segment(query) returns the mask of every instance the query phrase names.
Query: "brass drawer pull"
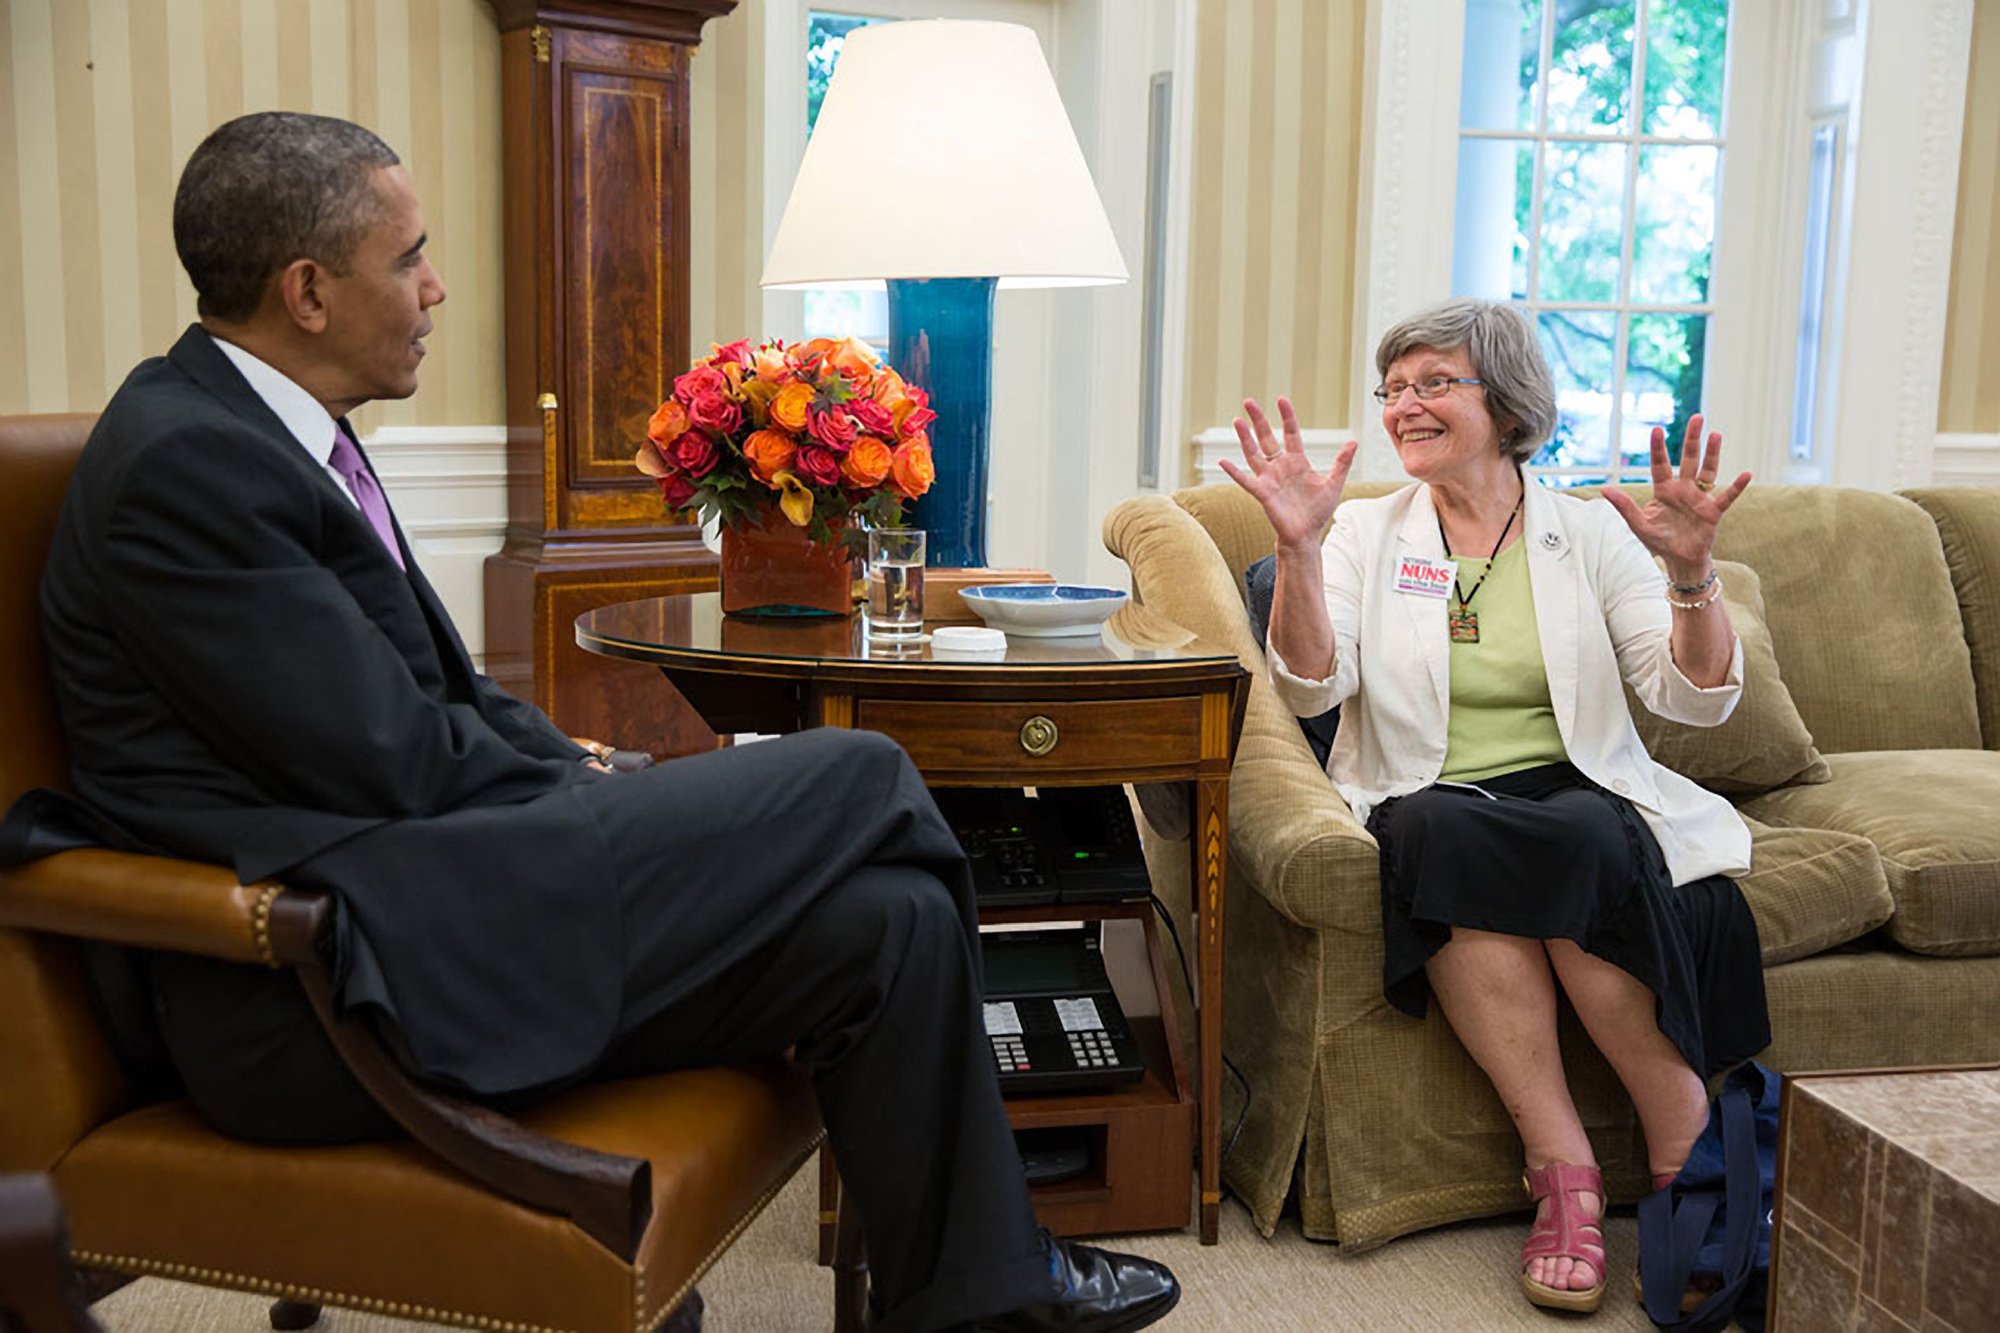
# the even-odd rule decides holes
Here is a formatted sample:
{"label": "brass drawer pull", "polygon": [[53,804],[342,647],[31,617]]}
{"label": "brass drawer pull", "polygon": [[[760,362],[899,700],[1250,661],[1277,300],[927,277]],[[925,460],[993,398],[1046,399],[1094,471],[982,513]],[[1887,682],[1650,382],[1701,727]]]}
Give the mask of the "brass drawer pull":
{"label": "brass drawer pull", "polygon": [[1056,722],[1043,715],[1036,715],[1029,718],[1020,729],[1020,741],[1023,748],[1029,755],[1036,757],[1045,756],[1055,748],[1059,739],[1059,732]]}

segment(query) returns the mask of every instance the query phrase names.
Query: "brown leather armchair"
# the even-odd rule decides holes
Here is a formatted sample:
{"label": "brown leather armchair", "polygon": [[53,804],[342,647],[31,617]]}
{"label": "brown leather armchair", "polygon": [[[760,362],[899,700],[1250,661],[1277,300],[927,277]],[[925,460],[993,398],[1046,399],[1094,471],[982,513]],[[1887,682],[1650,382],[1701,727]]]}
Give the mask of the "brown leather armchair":
{"label": "brown leather armchair", "polygon": [[[273,1326],[303,1326],[323,1303],[454,1324],[521,1330],[652,1330],[680,1308],[700,1276],[811,1154],[824,1135],[805,1078],[780,1063],[694,1070],[583,1087],[510,1119],[411,1081],[364,1028],[333,1012],[326,949],[329,902],[274,882],[242,886],[222,867],[85,848],[0,872],[0,1171],[48,1172],[69,1211],[73,1258],[85,1267],[273,1294]],[[205,1127],[185,1100],[143,1102],[96,1022],[78,940],[187,952],[296,971],[349,1067],[409,1135],[408,1140],[321,1148],[272,1147],[231,1140]],[[36,592],[60,500],[92,420],[91,416],[0,417],[0,810],[32,786],[66,787],[68,764],[42,648]],[[836,1328],[859,1328],[866,1290],[856,1228],[844,1216],[835,1301]]]}

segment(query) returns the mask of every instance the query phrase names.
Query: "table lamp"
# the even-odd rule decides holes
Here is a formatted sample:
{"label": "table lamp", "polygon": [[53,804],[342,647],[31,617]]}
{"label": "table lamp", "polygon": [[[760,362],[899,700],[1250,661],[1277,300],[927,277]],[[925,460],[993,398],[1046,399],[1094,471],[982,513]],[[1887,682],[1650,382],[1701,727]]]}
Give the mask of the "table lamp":
{"label": "table lamp", "polygon": [[764,287],[853,287],[886,280],[891,366],[930,395],[935,483],[915,507],[911,522],[927,531],[930,566],[985,567],[992,316],[995,288],[1109,285],[1129,276],[1035,33],[1024,26],[982,21],[914,20],[865,26],[848,34],[764,268]]}

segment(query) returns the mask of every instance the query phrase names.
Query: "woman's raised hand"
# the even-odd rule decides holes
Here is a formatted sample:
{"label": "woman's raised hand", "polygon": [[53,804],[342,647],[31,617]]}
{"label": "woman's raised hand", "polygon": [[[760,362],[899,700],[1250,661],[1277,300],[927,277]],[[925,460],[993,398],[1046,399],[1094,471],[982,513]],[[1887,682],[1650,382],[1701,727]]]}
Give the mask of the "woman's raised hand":
{"label": "woman's raised hand", "polygon": [[1718,521],[1751,482],[1750,472],[1741,473],[1725,487],[1715,486],[1721,462],[1722,438],[1718,432],[1708,432],[1704,446],[1702,432],[1704,417],[1696,413],[1687,424],[1678,472],[1669,462],[1664,428],[1654,427],[1651,438],[1652,499],[1642,508],[1615,484],[1606,484],[1602,492],[1646,548],[1667,565],[1669,573],[1692,582],[1706,576]]}
{"label": "woman's raised hand", "polygon": [[1246,399],[1243,404],[1248,421],[1241,416],[1232,421],[1246,462],[1242,467],[1225,458],[1220,464],[1225,473],[1258,500],[1274,530],[1277,546],[1318,544],[1339,503],[1358,443],[1345,443],[1325,474],[1315,472],[1305,453],[1301,431],[1292,403],[1283,396],[1276,399],[1283,433],[1282,441],[1273,433],[1270,422],[1256,399]]}

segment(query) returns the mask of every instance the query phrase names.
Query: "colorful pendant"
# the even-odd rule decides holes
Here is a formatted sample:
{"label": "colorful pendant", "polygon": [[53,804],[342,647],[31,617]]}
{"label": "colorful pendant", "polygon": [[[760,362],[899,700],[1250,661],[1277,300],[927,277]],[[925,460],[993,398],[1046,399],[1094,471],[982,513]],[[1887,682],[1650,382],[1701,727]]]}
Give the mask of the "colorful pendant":
{"label": "colorful pendant", "polygon": [[1448,612],[1449,639],[1452,643],[1477,643],[1480,639],[1477,613],[1462,605]]}

